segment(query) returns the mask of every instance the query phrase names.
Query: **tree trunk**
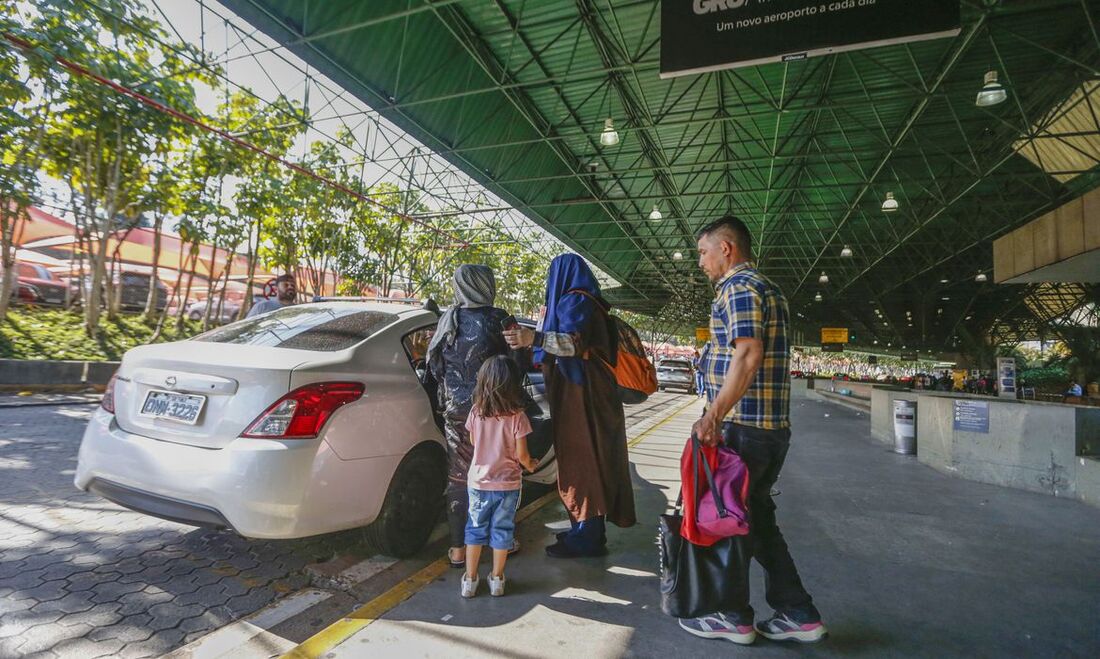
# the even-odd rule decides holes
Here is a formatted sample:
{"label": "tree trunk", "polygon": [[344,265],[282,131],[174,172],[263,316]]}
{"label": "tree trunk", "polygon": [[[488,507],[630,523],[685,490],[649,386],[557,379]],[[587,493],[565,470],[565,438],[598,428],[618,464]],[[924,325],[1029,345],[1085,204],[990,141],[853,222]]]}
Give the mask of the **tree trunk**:
{"label": "tree trunk", "polygon": [[151,324],[154,320],[157,309],[156,308],[158,300],[158,278],[159,260],[161,252],[161,239],[164,217],[162,214],[156,214],[154,221],[154,237],[152,261],[152,271],[149,280],[149,290],[143,315],[146,322]]}

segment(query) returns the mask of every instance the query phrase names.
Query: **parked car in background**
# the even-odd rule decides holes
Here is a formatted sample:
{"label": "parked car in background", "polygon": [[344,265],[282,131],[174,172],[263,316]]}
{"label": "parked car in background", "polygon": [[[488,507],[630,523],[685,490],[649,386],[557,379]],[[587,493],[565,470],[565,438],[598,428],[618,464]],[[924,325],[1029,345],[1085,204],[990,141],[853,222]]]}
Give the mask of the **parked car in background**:
{"label": "parked car in background", "polygon": [[[116,273],[114,281],[119,295],[120,308],[127,310],[143,310],[147,303],[149,292],[149,275],[135,272]],[[157,278],[156,283],[157,291],[156,310],[160,311],[164,309],[168,301],[168,287]],[[91,277],[87,275],[82,280],[83,293],[87,295],[90,288]]]}
{"label": "parked car in background", "polygon": [[658,360],[657,367],[658,388],[662,391],[669,388],[683,389],[692,394],[696,393],[696,389],[693,366],[689,360],[681,359],[665,359]]}
{"label": "parked car in background", "polygon": [[207,299],[194,302],[187,307],[187,315],[190,320],[196,321],[200,321],[205,317],[208,303],[212,303],[213,307],[210,313],[212,321],[218,324],[223,324],[231,322],[236,319],[241,307],[241,302],[227,299],[222,302],[219,316],[217,299],[211,300]]}
{"label": "parked car in background", "polygon": [[59,277],[44,266],[35,264],[17,262],[15,266],[17,280],[13,292],[13,302],[22,303],[60,306],[65,304],[66,298],[66,283]]}
{"label": "parked car in background", "polygon": [[[425,353],[439,316],[418,306],[389,302],[334,300],[287,307],[215,329],[186,341],[137,347],[127,352],[83,435],[74,484],[134,510],[188,524],[226,528],[251,538],[298,538],[368,525],[367,534],[386,555],[407,556],[419,550],[426,542],[442,511],[447,450],[436,417],[434,389],[425,367]],[[552,483],[557,476],[547,431],[544,440],[528,440],[532,454],[545,459],[529,480]]]}

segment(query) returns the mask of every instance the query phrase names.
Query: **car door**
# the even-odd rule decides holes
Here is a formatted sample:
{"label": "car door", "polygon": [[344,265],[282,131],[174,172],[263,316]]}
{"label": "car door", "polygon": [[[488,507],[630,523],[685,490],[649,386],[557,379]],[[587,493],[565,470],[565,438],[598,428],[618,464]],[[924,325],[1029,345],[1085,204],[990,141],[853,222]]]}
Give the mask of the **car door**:
{"label": "car door", "polygon": [[525,476],[526,480],[543,484],[551,484],[556,482],[557,476],[556,462],[553,443],[552,424],[543,374],[539,366],[533,363],[531,348],[523,348],[514,351],[512,355],[525,373],[525,388],[530,398],[526,411],[532,426],[532,433],[528,437],[528,449],[532,456],[540,461],[540,467],[532,474]]}

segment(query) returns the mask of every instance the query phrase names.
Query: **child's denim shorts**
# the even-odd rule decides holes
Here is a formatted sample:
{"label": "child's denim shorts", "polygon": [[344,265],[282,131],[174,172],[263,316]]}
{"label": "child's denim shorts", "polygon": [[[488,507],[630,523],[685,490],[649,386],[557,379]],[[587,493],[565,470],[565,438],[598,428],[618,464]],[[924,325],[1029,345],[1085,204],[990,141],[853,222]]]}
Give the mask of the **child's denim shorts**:
{"label": "child's denim shorts", "polygon": [[487,545],[496,550],[512,550],[515,526],[515,517],[520,501],[520,490],[492,491],[469,488],[469,512],[465,530],[465,544],[470,545]]}

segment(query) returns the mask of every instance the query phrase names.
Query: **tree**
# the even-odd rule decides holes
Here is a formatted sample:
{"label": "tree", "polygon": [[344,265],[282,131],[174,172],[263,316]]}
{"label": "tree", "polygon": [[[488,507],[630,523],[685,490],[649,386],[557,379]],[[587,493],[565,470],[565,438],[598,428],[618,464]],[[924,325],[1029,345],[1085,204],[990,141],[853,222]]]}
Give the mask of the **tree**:
{"label": "tree", "polygon": [[[40,191],[38,173],[42,165],[43,153],[42,146],[47,118],[52,110],[54,97],[59,87],[59,77],[48,54],[36,49],[16,49],[10,39],[0,51],[0,135],[4,136],[0,144],[0,281],[0,320],[6,317],[16,277],[15,267],[18,236],[26,222],[30,221],[27,209],[37,201]],[[0,5],[0,34],[28,43],[41,36],[36,30],[23,27],[28,20],[15,3]]]}
{"label": "tree", "polygon": [[[86,235],[90,245],[88,297],[84,303],[85,329],[90,335],[96,335],[101,307],[100,292],[105,286],[108,246],[111,236],[139,215],[150,176],[150,163],[163,156],[187,129],[180,121],[110,87],[100,80],[68,70],[46,129],[45,149],[47,173],[69,185],[78,230]],[[73,0],[63,3],[41,3],[41,21],[49,34],[69,34],[65,39],[49,43],[56,56],[74,61],[99,76],[186,113],[196,113],[192,81],[199,73],[171,74],[185,69],[180,51],[161,49],[156,41],[168,39],[159,23],[144,14],[135,0]]]}

